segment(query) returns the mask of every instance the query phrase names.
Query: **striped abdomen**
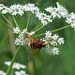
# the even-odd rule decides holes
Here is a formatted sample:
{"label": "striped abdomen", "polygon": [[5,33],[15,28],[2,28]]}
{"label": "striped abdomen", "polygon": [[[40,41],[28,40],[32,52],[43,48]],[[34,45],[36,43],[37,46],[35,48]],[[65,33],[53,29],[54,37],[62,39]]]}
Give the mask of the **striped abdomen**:
{"label": "striped abdomen", "polygon": [[[29,43],[29,47],[33,49],[42,49],[40,48],[45,47],[45,44],[44,43],[46,42],[42,41],[33,41]],[[43,44],[44,44],[44,45],[43,46]]]}

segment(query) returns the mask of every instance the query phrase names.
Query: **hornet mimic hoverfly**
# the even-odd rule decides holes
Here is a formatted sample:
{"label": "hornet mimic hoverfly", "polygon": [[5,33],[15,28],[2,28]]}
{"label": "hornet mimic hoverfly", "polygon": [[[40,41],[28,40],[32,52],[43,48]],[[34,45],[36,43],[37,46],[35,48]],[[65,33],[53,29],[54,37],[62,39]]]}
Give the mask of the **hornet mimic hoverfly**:
{"label": "hornet mimic hoverfly", "polygon": [[25,36],[31,39],[32,40],[34,40],[29,43],[29,47],[33,49],[37,49],[34,51],[33,52],[29,57],[28,59],[30,59],[35,56],[35,55],[39,50],[40,49],[46,46],[47,43],[43,41],[40,41],[36,39],[30,35],[26,33],[25,32]]}

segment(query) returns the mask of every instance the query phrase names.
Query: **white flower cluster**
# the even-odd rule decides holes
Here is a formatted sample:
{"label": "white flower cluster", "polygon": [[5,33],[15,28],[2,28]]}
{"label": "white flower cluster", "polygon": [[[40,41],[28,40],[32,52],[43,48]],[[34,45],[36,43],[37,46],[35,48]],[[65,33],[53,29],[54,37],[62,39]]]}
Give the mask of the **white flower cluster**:
{"label": "white flower cluster", "polygon": [[[20,70],[21,68],[24,69],[26,68],[26,66],[18,63],[16,62],[14,63],[12,68],[15,69]],[[9,66],[10,66],[11,62],[12,61],[6,61],[5,64]]]}
{"label": "white flower cluster", "polygon": [[0,75],[6,75],[6,73],[4,71],[0,70]]}
{"label": "white flower cluster", "polygon": [[45,38],[43,38],[44,41],[48,43],[47,48],[49,48],[51,46],[55,47],[53,49],[52,50],[52,54],[53,52],[55,56],[56,53],[58,56],[59,49],[57,48],[56,47],[58,45],[64,44],[64,38],[58,38],[60,37],[56,34],[52,36],[52,33],[50,31],[46,31],[45,36]]}
{"label": "white flower cluster", "polygon": [[18,32],[20,31],[18,27],[17,27],[13,29],[13,33],[19,34],[19,37],[15,39],[15,44],[18,45],[24,45],[26,40],[24,37],[24,33],[27,33],[27,29],[23,29],[23,31],[22,32]]}
{"label": "white flower cluster", "polygon": [[15,74],[18,75],[28,75],[30,74],[26,74],[26,72],[22,70],[20,71],[16,71]]}
{"label": "white flower cluster", "polygon": [[[22,65],[23,64],[17,63],[16,61],[13,65],[12,69],[16,69],[17,71],[15,71],[15,75],[29,75],[29,74],[26,74],[25,70],[20,70],[20,69],[25,69],[26,67],[25,65]],[[5,61],[4,63],[5,63],[5,65],[7,65],[10,66],[11,63],[11,61]],[[6,73],[4,71],[0,70],[0,75],[6,75]],[[18,71],[19,70],[19,71]]]}
{"label": "white flower cluster", "polygon": [[22,5],[18,4],[12,5],[9,7],[5,6],[2,4],[0,4],[0,9],[2,12],[2,14],[10,13],[12,15],[17,15],[18,14],[22,16],[23,15],[25,11],[31,11],[34,15],[34,13],[39,12],[39,8],[36,6],[34,5],[36,4],[32,4],[28,3],[29,4]]}
{"label": "white flower cluster", "polygon": [[49,22],[53,22],[52,21],[55,17],[62,18],[60,17],[66,18],[66,22],[69,24],[71,24],[71,27],[75,29],[75,20],[74,22],[75,18],[75,14],[73,13],[69,14],[67,10],[61,5],[57,2],[56,3],[57,7],[47,7],[45,10],[51,14],[49,15],[45,14],[43,11],[43,14],[35,4],[30,3],[23,5],[18,4],[12,5],[9,7],[5,6],[2,4],[0,4],[0,10],[2,13],[3,14],[10,13],[12,15],[17,15],[18,14],[22,16],[23,15],[25,11],[31,11],[34,15],[35,13],[35,17],[36,17],[41,21],[43,25],[47,25]]}
{"label": "white flower cluster", "polygon": [[[19,70],[21,69],[25,69],[27,67],[24,65],[20,64],[16,62],[13,64],[13,65],[12,69],[16,69],[20,71],[16,71],[15,74],[16,75],[28,75],[30,74],[25,74],[27,73],[23,70]],[[10,66],[11,62],[12,61],[6,61],[5,64],[9,66]],[[0,71],[0,75],[5,75],[7,74],[2,71]]]}
{"label": "white flower cluster", "polygon": [[17,15],[18,14],[22,16],[23,15],[25,11],[30,11],[34,14],[35,14],[36,17],[39,18],[39,21],[40,19],[43,25],[47,25],[48,22],[52,22],[51,17],[52,16],[47,15],[44,13],[40,12],[38,7],[34,4],[30,3],[32,4],[29,3],[28,4],[22,5],[18,4],[12,5],[9,7],[5,6],[2,4],[0,4],[0,9],[2,12],[2,14],[10,13],[12,15]]}
{"label": "white flower cluster", "polygon": [[[22,16],[23,15],[25,11],[29,11],[33,13],[35,16],[36,17],[41,21],[43,25],[47,25],[50,21],[51,23],[53,19],[57,17],[58,18],[65,18],[66,20],[65,21],[69,24],[70,24],[72,28],[74,28],[75,31],[75,13],[73,13],[73,12],[69,14],[67,10],[61,5],[57,2],[56,3],[57,7],[47,7],[45,10],[51,14],[49,15],[45,14],[45,13],[40,11],[38,7],[34,4],[30,3],[23,5],[18,4],[12,5],[9,7],[5,6],[2,4],[0,4],[0,10],[2,13],[3,14],[10,13],[12,15],[17,15],[18,14]],[[57,45],[60,44],[58,45],[64,44],[64,38],[58,38],[60,37],[56,34],[52,36],[52,32],[51,34],[50,31],[46,31],[45,35],[46,33],[46,35],[44,39],[42,40],[44,40],[50,45],[54,46],[54,49],[53,47],[52,52],[55,54],[53,55],[57,54],[57,56],[59,51],[58,48],[56,48]],[[24,45],[26,41],[27,43],[28,39],[25,37],[25,33],[29,33],[27,31],[27,29],[23,29],[22,33],[18,27],[17,27],[13,29],[13,33],[19,34],[19,36],[20,37],[16,38],[15,43],[17,45]],[[31,32],[30,35],[32,35],[36,32]]]}
{"label": "white flower cluster", "polygon": [[59,18],[63,17],[64,18],[68,15],[68,11],[61,5],[57,2],[56,1],[57,7],[58,8],[54,7],[47,7],[45,10],[50,13],[53,18],[58,17]]}
{"label": "white flower cluster", "polygon": [[69,14],[67,10],[61,5],[57,2],[56,1],[57,7],[58,8],[54,7],[47,7],[45,10],[51,14],[51,17],[55,18],[56,17],[61,18],[62,17],[66,19],[65,21],[69,24],[70,24],[72,28],[74,28],[75,31],[75,13],[73,12]]}
{"label": "white flower cluster", "polygon": [[45,13],[38,12],[37,14],[36,12],[36,17],[40,18],[39,19],[39,21],[40,19],[43,25],[47,25],[48,22],[52,22],[51,16],[50,15],[46,15]]}
{"label": "white flower cluster", "polygon": [[75,31],[75,13],[73,12],[69,14],[66,19],[66,22],[71,25],[72,29],[73,27]]}
{"label": "white flower cluster", "polygon": [[24,10],[22,11],[30,11],[34,14],[39,12],[39,8],[36,6],[35,5],[35,4],[30,3],[32,4],[29,3],[27,4],[25,4],[22,9]]}
{"label": "white flower cluster", "polygon": [[[13,29],[13,33],[19,34],[19,37],[15,39],[15,44],[18,45],[22,45],[22,46],[26,44],[26,43],[30,41],[29,39],[25,37],[25,33],[27,33],[27,30],[28,29],[23,29],[23,31],[21,33],[18,27],[14,28]],[[36,33],[34,32],[30,32],[32,33],[28,33],[28,34],[32,35]]]}

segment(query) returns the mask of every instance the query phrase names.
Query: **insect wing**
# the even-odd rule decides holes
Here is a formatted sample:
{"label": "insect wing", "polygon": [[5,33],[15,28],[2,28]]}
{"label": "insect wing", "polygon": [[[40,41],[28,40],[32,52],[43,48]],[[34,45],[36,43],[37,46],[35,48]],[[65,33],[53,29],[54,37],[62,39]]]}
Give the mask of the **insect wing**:
{"label": "insect wing", "polygon": [[35,41],[39,41],[36,39],[30,35],[26,33],[24,34],[29,37],[31,39]]}
{"label": "insect wing", "polygon": [[36,49],[36,51],[32,51],[34,52],[29,56],[28,60],[29,58],[29,60],[33,58],[39,50],[40,49]]}

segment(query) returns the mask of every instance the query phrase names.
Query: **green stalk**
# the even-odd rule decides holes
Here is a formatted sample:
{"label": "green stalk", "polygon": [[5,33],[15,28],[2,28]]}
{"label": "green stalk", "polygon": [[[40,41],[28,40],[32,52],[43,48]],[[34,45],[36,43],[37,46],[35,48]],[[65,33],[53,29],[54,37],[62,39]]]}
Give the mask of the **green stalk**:
{"label": "green stalk", "polygon": [[20,29],[18,24],[17,23],[17,22],[14,16],[12,16],[16,26]]}
{"label": "green stalk", "polygon": [[42,28],[46,26],[47,25],[44,25],[42,26],[35,31],[33,32],[36,32],[40,30]]}
{"label": "green stalk", "polygon": [[33,36],[34,37],[36,37],[41,36],[46,34],[44,33],[41,34]]}
{"label": "green stalk", "polygon": [[6,17],[2,14],[3,18],[13,27],[13,25],[8,21]]}
{"label": "green stalk", "polygon": [[0,19],[4,24],[5,26],[9,28],[9,29],[13,31],[12,28],[9,27],[4,21]]}
{"label": "green stalk", "polygon": [[[70,27],[72,25],[70,25],[60,28],[50,31],[51,33],[64,29]],[[32,36],[35,37],[41,36],[46,34],[44,33],[38,35]]]}
{"label": "green stalk", "polygon": [[34,31],[39,28],[42,24],[41,23],[37,25],[32,31]]}
{"label": "green stalk", "polygon": [[56,29],[51,31],[51,33],[64,29],[70,27],[72,25],[67,25],[69,26],[65,26],[61,28]]}
{"label": "green stalk", "polygon": [[12,60],[10,65],[7,70],[6,75],[9,75],[10,72],[14,63],[17,56],[20,51],[21,47],[21,45],[20,45],[17,50]]}
{"label": "green stalk", "polygon": [[[46,26],[47,25],[44,25],[42,26],[41,27],[42,23],[41,22],[40,26],[41,26],[39,29],[38,29],[35,31],[33,32],[36,32],[40,30],[42,28]],[[56,17],[52,19],[53,21]],[[48,25],[50,22],[47,23],[47,24]]]}
{"label": "green stalk", "polygon": [[27,24],[26,28],[28,29],[28,25],[29,26],[32,14],[30,11],[30,14]]}

